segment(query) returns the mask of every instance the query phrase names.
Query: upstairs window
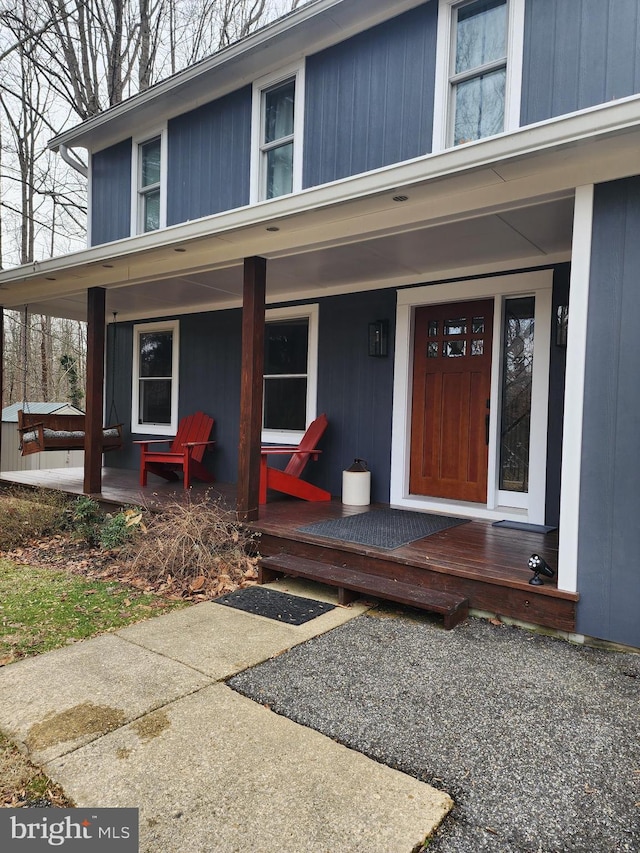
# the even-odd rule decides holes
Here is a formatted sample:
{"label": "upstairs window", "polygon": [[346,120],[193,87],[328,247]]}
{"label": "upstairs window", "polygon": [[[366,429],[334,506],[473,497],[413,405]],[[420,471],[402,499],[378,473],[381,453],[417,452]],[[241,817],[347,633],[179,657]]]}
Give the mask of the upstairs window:
{"label": "upstairs window", "polygon": [[438,30],[438,49],[433,147],[435,151],[492,136],[519,127],[523,45],[524,37],[524,0],[440,0]]}
{"label": "upstairs window", "polygon": [[450,79],[453,144],[457,145],[504,131],[505,100],[507,57],[507,0],[477,0],[454,8],[454,46]]}
{"label": "upstairs window", "polygon": [[166,141],[164,132],[136,143],[133,148],[134,161],[132,170],[133,180],[132,233],[141,234],[160,229],[166,225],[165,200]]}
{"label": "upstairs window", "polygon": [[264,181],[264,197],[268,199],[291,193],[293,189],[294,123],[295,101],[295,78],[264,92],[263,111],[263,138],[261,146],[261,156]]}
{"label": "upstairs window", "polygon": [[297,69],[291,73],[258,81],[254,86],[253,117],[253,137],[252,200],[257,201],[266,200],[286,195],[301,189],[302,98],[302,69]]}

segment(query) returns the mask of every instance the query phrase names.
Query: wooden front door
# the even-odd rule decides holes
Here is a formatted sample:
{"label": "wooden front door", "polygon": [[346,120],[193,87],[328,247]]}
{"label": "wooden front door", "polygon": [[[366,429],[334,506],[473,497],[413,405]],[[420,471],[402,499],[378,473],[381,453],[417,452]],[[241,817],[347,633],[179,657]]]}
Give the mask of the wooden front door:
{"label": "wooden front door", "polygon": [[487,498],[488,425],[490,397],[493,303],[493,299],[416,308],[411,433],[410,492],[414,494],[485,503]]}

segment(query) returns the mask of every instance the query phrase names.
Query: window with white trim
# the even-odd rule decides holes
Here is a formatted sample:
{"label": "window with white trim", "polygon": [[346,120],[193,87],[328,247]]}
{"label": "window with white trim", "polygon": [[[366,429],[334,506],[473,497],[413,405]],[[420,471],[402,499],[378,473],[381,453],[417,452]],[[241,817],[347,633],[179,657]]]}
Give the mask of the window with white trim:
{"label": "window with white trim", "polygon": [[251,198],[254,202],[279,197],[301,189],[302,161],[303,67],[297,67],[255,82],[253,93],[253,151],[251,183]]}
{"label": "window with white trim", "polygon": [[436,98],[433,147],[434,151],[495,135],[519,126],[524,26],[524,0],[440,0],[438,32],[438,55],[436,75]]}
{"label": "window with white trim", "polygon": [[474,0],[454,8],[454,15],[452,60],[450,72],[452,139],[454,145],[497,134],[504,130],[504,116],[507,58],[507,0]]}
{"label": "window with white trim", "polygon": [[174,435],[177,429],[179,338],[179,322],[175,320],[170,322],[151,323],[134,326],[133,378],[132,399],[132,432],[149,434]]}
{"label": "window with white trim", "polygon": [[266,313],[263,391],[263,442],[294,443],[301,439],[308,425],[316,416],[318,305],[309,305],[292,308],[272,309]]}
{"label": "window with white trim", "polygon": [[166,225],[166,133],[162,131],[154,135],[134,143],[133,150],[132,177],[132,234],[141,234],[160,229]]}

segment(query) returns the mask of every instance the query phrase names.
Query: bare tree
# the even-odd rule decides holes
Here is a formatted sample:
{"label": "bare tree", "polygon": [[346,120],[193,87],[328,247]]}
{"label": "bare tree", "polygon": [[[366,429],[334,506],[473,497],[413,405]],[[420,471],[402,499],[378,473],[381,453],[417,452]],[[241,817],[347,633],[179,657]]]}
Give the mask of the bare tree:
{"label": "bare tree", "polygon": [[[46,148],[47,139],[77,121],[86,119],[245,36],[277,15],[296,8],[300,0],[17,0],[0,0],[0,269],[8,263],[27,263],[84,245],[86,190],[80,175]],[[85,325],[66,321],[5,311],[5,385],[2,404],[23,400],[55,397],[79,401],[85,381]]]}

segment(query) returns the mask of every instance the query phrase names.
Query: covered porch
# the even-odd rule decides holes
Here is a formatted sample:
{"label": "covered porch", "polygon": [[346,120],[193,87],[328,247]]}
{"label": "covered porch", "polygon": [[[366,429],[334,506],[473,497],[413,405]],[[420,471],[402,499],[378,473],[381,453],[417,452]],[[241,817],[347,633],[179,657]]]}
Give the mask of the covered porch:
{"label": "covered porch", "polygon": [[[466,597],[472,610],[570,633],[575,631],[577,594],[557,589],[556,576],[538,587],[528,584],[532,575],[527,566],[529,555],[537,552],[556,572],[558,565],[558,531],[543,534],[493,526],[489,520],[476,519],[392,549],[382,548],[322,537],[299,529],[318,522],[374,510],[383,506],[348,507],[335,498],[331,502],[311,503],[285,498],[271,501],[261,508],[260,519],[248,523],[261,535],[258,547],[261,558],[284,554],[334,565],[411,585],[418,589],[436,590]],[[102,490],[96,497],[102,502],[115,505],[140,504],[159,509],[167,502],[184,499],[184,491],[173,484],[156,481],[144,488],[140,488],[137,472],[106,467],[102,472]],[[56,489],[74,495],[84,494],[82,468],[1,472],[0,485]],[[219,500],[234,510],[238,492],[233,484],[197,484],[192,487],[195,496],[207,492],[213,500]]]}

